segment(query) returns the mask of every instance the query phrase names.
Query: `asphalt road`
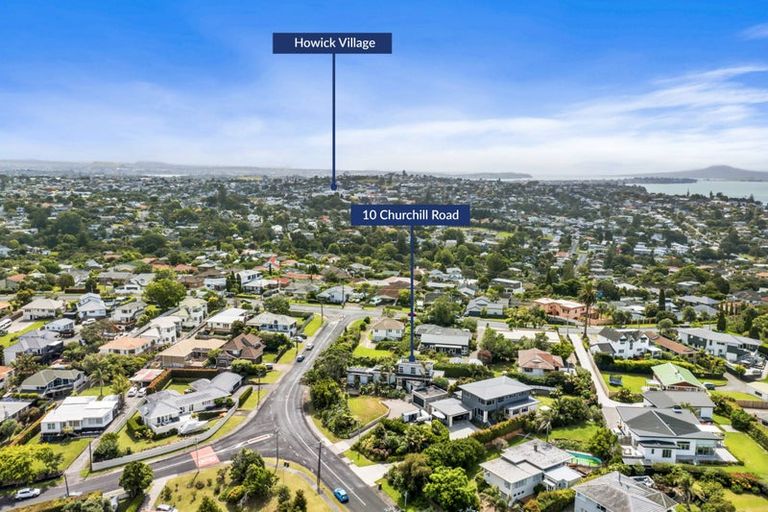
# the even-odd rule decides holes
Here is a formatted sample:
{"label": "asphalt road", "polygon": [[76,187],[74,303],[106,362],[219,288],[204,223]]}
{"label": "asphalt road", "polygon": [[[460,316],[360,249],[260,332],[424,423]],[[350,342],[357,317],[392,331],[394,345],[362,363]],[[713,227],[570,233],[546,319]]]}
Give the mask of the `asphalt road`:
{"label": "asphalt road", "polygon": [[[280,464],[283,460],[303,465],[314,472],[317,468],[318,450],[321,441],[308,425],[302,409],[304,390],[300,383],[302,375],[312,364],[322,350],[339,337],[348,323],[371,315],[372,311],[347,309],[328,311],[329,321],[316,336],[314,350],[306,353],[306,359],[300,363],[296,363],[281,379],[262,404],[256,415],[244,426],[231,434],[215,442],[211,446],[221,461],[229,460],[243,447],[254,449],[266,457],[274,457],[279,454]],[[353,511],[385,511],[389,505],[378,492],[364,483],[342,459],[323,446],[321,472],[321,480],[330,489],[341,487],[347,490],[350,500],[346,507]],[[196,466],[191,453],[182,453],[150,464],[156,478],[168,477],[195,470]],[[70,488],[71,492],[87,492],[99,490],[108,492],[119,489],[120,471],[91,477]],[[59,486],[44,490],[39,499],[26,501],[25,504],[48,500],[65,495],[65,487]],[[7,498],[0,505],[0,510],[10,510],[16,504]]]}

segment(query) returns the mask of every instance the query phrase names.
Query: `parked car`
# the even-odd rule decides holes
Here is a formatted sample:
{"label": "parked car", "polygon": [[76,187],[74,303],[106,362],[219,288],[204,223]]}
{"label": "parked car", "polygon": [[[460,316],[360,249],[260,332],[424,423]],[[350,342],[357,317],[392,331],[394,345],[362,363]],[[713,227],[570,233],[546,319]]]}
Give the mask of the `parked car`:
{"label": "parked car", "polygon": [[132,387],[128,390],[127,395],[128,397],[132,397],[136,396],[138,391],[136,387]]}
{"label": "parked car", "polygon": [[17,491],[15,495],[15,500],[23,500],[32,498],[40,496],[41,492],[40,488],[22,488]]}
{"label": "parked car", "polygon": [[296,358],[297,362],[302,362],[305,358],[306,357],[302,354],[301,354]]}
{"label": "parked car", "polygon": [[143,397],[146,396],[147,392],[146,388],[144,387],[143,387],[138,390],[138,395],[139,397]]}
{"label": "parked car", "polygon": [[310,342],[311,343],[307,343],[307,345],[305,347],[306,350],[312,350],[314,348],[314,344]]}
{"label": "parked car", "polygon": [[274,367],[273,363],[267,363],[264,365],[267,370],[270,371],[274,369]]}
{"label": "parked car", "polygon": [[716,388],[716,387],[713,383],[709,382],[705,382],[703,383],[704,387],[708,390],[715,390]]}
{"label": "parked car", "polygon": [[161,504],[156,507],[156,511],[159,512],[178,512],[178,510],[174,507],[170,505],[166,504]]}
{"label": "parked car", "polygon": [[349,497],[346,491],[342,488],[336,488],[333,492],[334,496],[338,499],[338,501],[342,503],[346,503],[349,501]]}
{"label": "parked car", "polygon": [[90,318],[92,319],[88,319],[82,322],[82,326],[88,326],[96,323],[96,319]]}

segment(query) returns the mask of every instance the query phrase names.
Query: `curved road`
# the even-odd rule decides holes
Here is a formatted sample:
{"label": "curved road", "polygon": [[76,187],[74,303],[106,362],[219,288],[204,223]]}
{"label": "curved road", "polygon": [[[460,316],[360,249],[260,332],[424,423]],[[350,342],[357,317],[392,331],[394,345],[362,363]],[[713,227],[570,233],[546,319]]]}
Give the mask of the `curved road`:
{"label": "curved road", "polygon": [[[329,443],[325,440],[321,441],[309,426],[303,412],[304,390],[300,383],[302,375],[313,363],[320,352],[341,335],[346,325],[355,320],[376,315],[376,311],[367,310],[331,310],[327,308],[329,321],[315,337],[315,350],[306,353],[305,361],[296,363],[280,380],[261,405],[255,416],[236,431],[210,445],[221,461],[229,460],[243,447],[254,449],[266,457],[275,457],[279,453],[280,461],[284,460],[300,464],[315,472],[317,468],[318,446],[323,442],[321,474],[321,480],[330,489],[344,487],[350,496],[350,500],[346,507],[354,511],[386,510],[389,504],[376,490],[366,485],[349,467],[342,459],[326,448]],[[189,452],[175,455],[169,455],[166,459],[150,463],[156,479],[180,474],[197,469],[193,457]],[[114,472],[93,476],[70,488],[70,492],[110,491],[119,489],[120,470]],[[46,489],[38,500],[30,500],[24,504],[65,496],[65,490],[63,486]],[[10,510],[15,504],[6,498],[0,505],[0,510]]]}

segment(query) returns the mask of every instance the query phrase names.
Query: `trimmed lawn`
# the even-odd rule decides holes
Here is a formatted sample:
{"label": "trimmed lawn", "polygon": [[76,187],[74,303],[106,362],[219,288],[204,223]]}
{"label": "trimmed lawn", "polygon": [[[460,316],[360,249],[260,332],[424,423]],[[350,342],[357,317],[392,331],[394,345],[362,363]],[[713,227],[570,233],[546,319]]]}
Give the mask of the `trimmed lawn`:
{"label": "trimmed lawn", "polygon": [[417,499],[409,499],[407,508],[405,507],[403,497],[398,490],[397,490],[390,485],[386,478],[382,478],[375,483],[382,485],[382,491],[386,494],[405,512],[419,512],[423,510],[429,510],[429,503],[421,496]]}
{"label": "trimmed lawn", "polygon": [[[646,386],[646,381],[652,377],[650,375],[632,374],[628,373],[610,372],[601,373],[603,379],[609,391],[615,392],[619,391],[622,387],[628,388],[632,393],[639,394],[643,392],[641,387]],[[608,383],[611,375],[617,375],[622,377],[622,386],[614,386]]]}
{"label": "trimmed lawn", "polygon": [[349,399],[349,405],[351,413],[359,420],[362,425],[366,425],[378,418],[388,413],[388,409],[378,398],[370,396],[357,396]]}
{"label": "trimmed lawn", "polygon": [[713,414],[712,417],[713,421],[718,425],[730,425],[731,423],[730,419],[724,416],[719,415],[717,414]]}
{"label": "trimmed lawn", "polygon": [[308,337],[313,335],[319,330],[323,323],[322,319],[319,315],[315,314],[310,322],[305,326],[303,330],[303,334]]}
{"label": "trimmed lawn", "polygon": [[298,352],[295,345],[293,345],[278,359],[273,362],[277,363],[282,363],[286,364],[290,363],[294,361],[298,355],[302,353],[304,348],[304,343],[298,343]]}
{"label": "trimmed lawn", "polygon": [[[591,422],[585,422],[580,424],[566,427],[561,427],[553,428],[550,434],[550,439],[560,439],[582,441],[586,441],[590,439],[599,428],[599,426]],[[541,435],[545,438],[545,433]]]}
{"label": "trimmed lawn", "polygon": [[350,449],[342,453],[343,455],[352,462],[359,467],[363,467],[377,464],[376,462],[372,461],[366,457],[362,454],[352,449]]}
{"label": "trimmed lawn", "polygon": [[725,494],[725,499],[734,505],[737,511],[742,512],[762,512],[768,510],[768,499],[761,496],[748,493],[738,494],[726,489]]}
{"label": "trimmed lawn", "polygon": [[744,392],[736,391],[726,391],[713,391],[711,395],[718,395],[722,396],[736,400],[740,400],[759,401],[760,399],[753,395]]}
{"label": "trimmed lawn", "polygon": [[718,387],[727,385],[728,381],[724,378],[719,378],[721,379],[715,378],[708,379],[700,378],[702,379],[698,379],[702,382],[708,382],[713,384]]}
{"label": "trimmed lawn", "polygon": [[382,359],[391,357],[395,354],[387,350],[382,350],[368,347],[364,347],[362,344],[358,344],[358,346],[354,350],[352,355],[355,357],[368,357],[376,359]]}
{"label": "trimmed lawn", "polygon": [[[100,394],[100,389],[98,385],[96,385],[80,390],[77,394],[77,396],[94,396],[98,397]],[[104,396],[112,394],[111,389],[111,385],[107,382],[105,382],[103,387],[102,392]]]}
{"label": "trimmed lawn", "polygon": [[282,374],[282,372],[275,370],[271,370],[273,371],[268,371],[265,377],[261,378],[260,382],[263,384],[270,384],[275,383]]}
{"label": "trimmed lawn", "polygon": [[227,435],[235,429],[239,425],[245,421],[246,417],[245,415],[239,415],[235,414],[227,420],[227,422],[214,434],[204,443],[209,444],[215,441]]}
{"label": "trimmed lawn", "polygon": [[273,352],[265,352],[263,353],[262,362],[265,363],[274,363],[276,359],[277,354]]}
{"label": "trimmed lawn", "polygon": [[[176,442],[179,438],[178,434],[157,440],[135,439],[128,434],[127,423],[117,432],[118,438],[118,444],[121,449],[131,448],[134,453],[156,447]],[[141,416],[137,411],[134,416]]]}
{"label": "trimmed lawn", "polygon": [[38,444],[48,446],[57,454],[61,453],[63,457],[60,467],[63,470],[69,467],[80,454],[87,448],[89,440],[88,438],[75,438],[59,442],[41,443],[40,433],[29,441],[29,444]]}
{"label": "trimmed lawn", "polygon": [[184,382],[171,380],[163,389],[166,390],[173,390],[183,395],[185,391],[189,388],[189,382]]}
{"label": "trimmed lawn", "polygon": [[18,331],[6,334],[0,338],[0,345],[3,347],[7,347],[11,345],[13,340],[26,333],[43,327],[46,323],[46,321],[37,321],[31,323],[24,328]]}
{"label": "trimmed lawn", "polygon": [[727,449],[743,463],[743,465],[729,466],[723,468],[729,472],[752,472],[759,476],[763,479],[768,478],[768,452],[753,440],[746,433],[738,432],[725,432],[725,445]]}
{"label": "trimmed lawn", "polygon": [[[204,496],[212,497],[223,510],[232,511],[236,510],[235,505],[229,505],[218,499],[225,494],[227,488],[231,485],[228,474],[220,492],[218,496],[213,493],[217,484],[216,480],[218,468],[227,467],[223,464],[202,469],[198,472],[189,472],[168,481],[166,485],[171,491],[171,500],[164,500],[160,496],[153,505],[157,506],[161,503],[171,504],[180,511],[191,511],[196,510]],[[304,493],[307,500],[307,510],[313,511],[330,512],[339,510],[335,503],[331,507],[322,496],[325,496],[330,502],[334,499],[332,493],[328,488],[324,488],[322,495],[318,495],[314,487],[314,478],[308,469],[291,463],[290,468],[285,468],[281,466],[277,469],[278,485],[283,484],[288,486],[294,495],[295,491],[301,489]],[[273,496],[267,501],[261,501],[249,504],[248,510],[258,510],[268,512],[275,512],[277,508],[277,499]],[[267,468],[274,468],[274,460],[264,459]],[[197,482],[203,482],[203,487],[199,490],[193,485]]]}

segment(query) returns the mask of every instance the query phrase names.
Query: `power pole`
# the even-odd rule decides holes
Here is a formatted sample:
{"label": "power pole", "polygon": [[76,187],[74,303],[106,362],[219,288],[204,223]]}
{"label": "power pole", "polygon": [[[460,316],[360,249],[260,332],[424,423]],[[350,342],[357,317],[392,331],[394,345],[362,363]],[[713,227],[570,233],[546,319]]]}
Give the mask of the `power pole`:
{"label": "power pole", "polygon": [[276,459],[275,472],[277,472],[279,461],[279,430],[276,428],[274,432],[275,433],[276,447]]}
{"label": "power pole", "polygon": [[318,453],[317,476],[317,491],[318,495],[321,491],[320,482],[321,467],[322,447],[322,442],[319,442],[318,447]]}

